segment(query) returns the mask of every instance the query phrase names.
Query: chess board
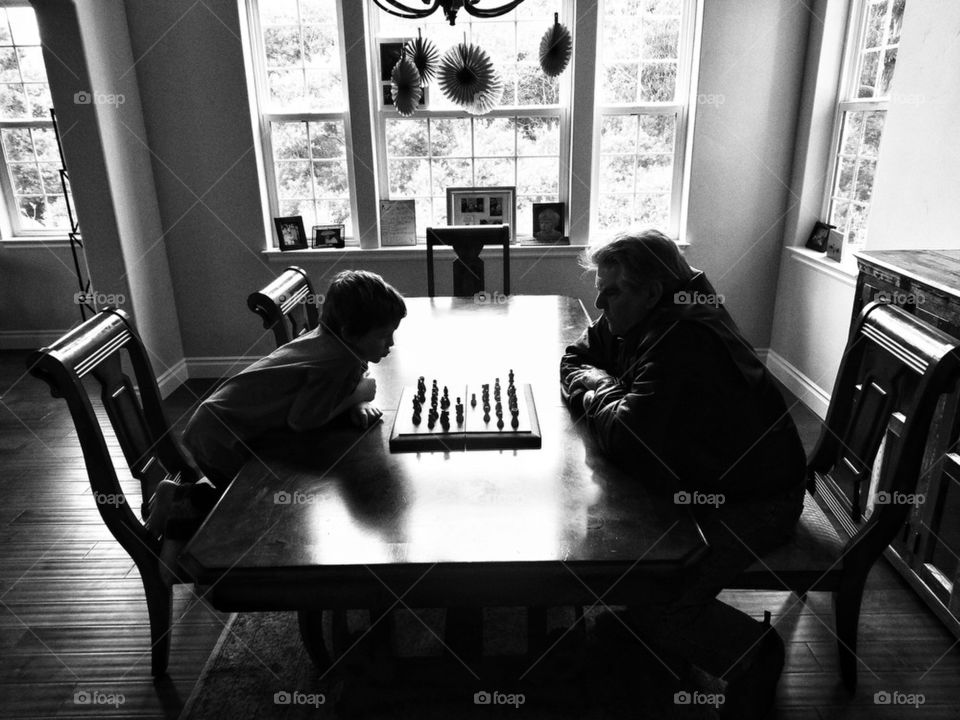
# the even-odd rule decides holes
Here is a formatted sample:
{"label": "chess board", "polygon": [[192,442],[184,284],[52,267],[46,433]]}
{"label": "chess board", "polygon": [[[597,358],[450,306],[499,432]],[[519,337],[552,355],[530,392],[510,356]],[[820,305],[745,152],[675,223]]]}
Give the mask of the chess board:
{"label": "chess board", "polygon": [[[513,419],[508,398],[510,384],[504,385],[502,393],[502,428],[498,426],[494,395],[488,390],[489,408],[485,413],[484,400],[484,387],[493,388],[495,382],[446,387],[450,404],[448,410],[449,423],[446,427],[438,418],[430,425],[430,412],[433,380],[423,379],[427,387],[418,422],[414,421],[414,399],[424,395],[417,385],[409,385],[404,387],[392,429],[389,446],[391,452],[454,451],[482,449],[541,448],[541,435],[531,386],[527,384],[514,385],[514,390],[509,396],[515,398],[517,427],[513,428]],[[456,411],[457,398],[463,402],[462,420]],[[444,388],[440,381],[436,381],[438,388]],[[441,410],[441,403],[437,402],[437,411]],[[444,395],[438,393],[441,402]]]}

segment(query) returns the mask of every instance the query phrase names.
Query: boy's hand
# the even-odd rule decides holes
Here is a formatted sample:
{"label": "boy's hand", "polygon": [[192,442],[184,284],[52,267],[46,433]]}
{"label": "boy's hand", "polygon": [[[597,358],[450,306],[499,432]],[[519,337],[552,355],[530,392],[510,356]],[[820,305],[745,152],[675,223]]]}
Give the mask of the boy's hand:
{"label": "boy's hand", "polygon": [[362,429],[366,429],[379,421],[382,416],[382,411],[378,408],[365,403],[361,403],[352,407],[349,411],[348,417],[353,425]]}
{"label": "boy's hand", "polygon": [[363,377],[360,381],[354,393],[357,400],[362,403],[365,402],[371,402],[374,400],[376,393],[376,380],[371,377]]}

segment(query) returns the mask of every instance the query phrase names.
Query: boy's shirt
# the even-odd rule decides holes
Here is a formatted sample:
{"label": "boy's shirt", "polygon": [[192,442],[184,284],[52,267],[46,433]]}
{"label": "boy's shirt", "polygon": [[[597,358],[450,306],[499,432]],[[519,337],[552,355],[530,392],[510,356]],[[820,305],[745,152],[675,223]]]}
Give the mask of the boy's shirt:
{"label": "boy's shirt", "polygon": [[297,432],[319,427],[330,421],[333,409],[354,391],[369,367],[344,341],[317,328],[284,345],[229,380],[206,401],[239,422],[263,430],[288,428]]}

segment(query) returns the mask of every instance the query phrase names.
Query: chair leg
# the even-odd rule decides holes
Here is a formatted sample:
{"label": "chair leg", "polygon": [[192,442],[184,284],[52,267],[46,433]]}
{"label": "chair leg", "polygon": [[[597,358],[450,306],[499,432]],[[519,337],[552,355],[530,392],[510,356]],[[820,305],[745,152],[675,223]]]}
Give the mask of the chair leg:
{"label": "chair leg", "polygon": [[835,622],[837,637],[840,670],[844,684],[851,693],[855,691],[857,682],[858,658],[856,653],[859,616],[866,577],[847,577],[834,596]]}
{"label": "chair leg", "polygon": [[154,567],[146,569],[141,567],[140,572],[145,590],[151,634],[151,671],[153,676],[157,677],[165,675],[167,670],[170,652],[170,637],[172,621],[172,589],[161,580],[159,573]]}

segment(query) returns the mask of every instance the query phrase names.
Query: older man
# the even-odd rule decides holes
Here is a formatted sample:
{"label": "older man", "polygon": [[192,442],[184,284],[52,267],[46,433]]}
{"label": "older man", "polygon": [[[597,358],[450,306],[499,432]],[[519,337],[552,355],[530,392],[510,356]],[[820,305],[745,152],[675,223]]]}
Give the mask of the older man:
{"label": "older man", "polygon": [[666,602],[632,608],[620,619],[679,674],[696,667],[726,682],[723,716],[744,720],[762,716],[770,707],[784,660],[783,642],[772,628],[715,599],[719,591],[759,557],[788,539],[803,507],[805,458],[798,434],[777,387],[703,275],[691,269],[670,239],[657,230],[621,237],[586,254],[584,266],[596,270],[597,306],[603,314],[565,354],[561,362],[561,382],[565,400],[574,412],[582,413],[599,446],[643,482],[691,506],[712,549],[680,594]]}

